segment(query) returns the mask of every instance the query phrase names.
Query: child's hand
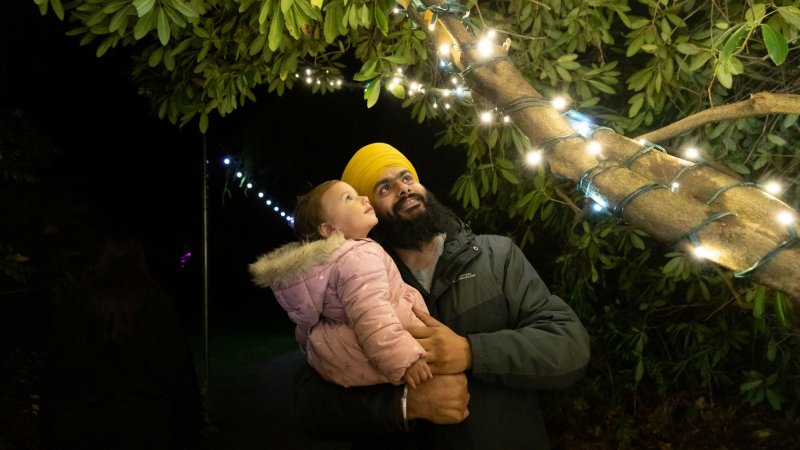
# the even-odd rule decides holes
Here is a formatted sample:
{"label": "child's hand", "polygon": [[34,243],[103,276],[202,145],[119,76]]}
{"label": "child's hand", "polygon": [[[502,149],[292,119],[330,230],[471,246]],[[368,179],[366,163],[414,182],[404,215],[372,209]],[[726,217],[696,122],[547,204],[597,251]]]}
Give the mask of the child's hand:
{"label": "child's hand", "polygon": [[417,384],[433,377],[431,370],[424,358],[420,358],[410,366],[407,369],[403,377],[404,381],[412,388],[416,388]]}

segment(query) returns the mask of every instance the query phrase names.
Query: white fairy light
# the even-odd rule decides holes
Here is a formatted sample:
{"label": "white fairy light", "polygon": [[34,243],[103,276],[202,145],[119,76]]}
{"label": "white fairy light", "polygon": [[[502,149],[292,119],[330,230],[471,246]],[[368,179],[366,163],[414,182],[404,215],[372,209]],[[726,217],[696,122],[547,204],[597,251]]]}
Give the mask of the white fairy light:
{"label": "white fairy light", "polygon": [[510,123],[511,119],[508,115],[504,115],[503,118],[503,122],[507,124],[508,123]]}
{"label": "white fairy light", "polygon": [[253,184],[251,183],[247,183],[246,186],[247,189],[251,189],[253,186]]}
{"label": "white fairy light", "polygon": [[225,158],[224,157],[223,162],[225,165],[229,165],[231,161],[230,158]]}
{"label": "white fairy light", "polygon": [[784,212],[779,213],[777,217],[778,222],[784,225],[789,225],[793,224],[795,220],[793,214],[787,211],[782,211]]}
{"label": "white fairy light", "polygon": [[444,103],[445,110],[446,109],[450,109],[450,104],[448,103]]}
{"label": "white fairy light", "polygon": [[539,164],[542,160],[543,156],[541,151],[535,150],[536,151],[531,151],[527,153],[526,157],[526,161],[528,165],[534,166]]}
{"label": "white fairy light", "polygon": [[456,77],[452,77],[451,79],[451,83],[454,85],[458,85],[458,79]]}
{"label": "white fairy light", "polygon": [[551,100],[551,106],[555,109],[559,111],[565,109],[567,105],[567,100],[563,97],[559,96]]}
{"label": "white fairy light", "polygon": [[487,33],[487,37],[491,38],[489,39],[494,39],[496,36],[496,31],[492,29],[489,29]]}
{"label": "white fairy light", "polygon": [[266,202],[266,206],[267,204],[268,206],[272,204],[272,201],[271,200],[267,200]]}
{"label": "white fairy light", "polygon": [[337,86],[341,86],[342,85],[342,81],[343,80],[340,79],[336,80],[336,82]]}
{"label": "white fairy light", "polygon": [[306,80],[307,84],[311,84],[313,81],[312,77],[307,77]]}
{"label": "white fairy light", "polygon": [[286,213],[282,211],[281,211],[280,215],[283,217],[287,216],[286,215]]}
{"label": "white fairy light", "polygon": [[714,260],[718,258],[720,254],[717,250],[702,245],[694,248],[693,251],[695,256],[701,259],[705,259]]}
{"label": "white fairy light", "polygon": [[699,158],[700,154],[697,148],[693,147],[692,147],[685,149],[685,155],[687,159],[695,160],[695,159]]}
{"label": "white fairy light", "polygon": [[602,147],[599,142],[595,141],[591,141],[587,146],[587,150],[590,154],[595,155],[599,154],[601,152],[602,148]]}
{"label": "white fairy light", "polygon": [[258,195],[259,198],[263,198],[264,197],[264,193],[263,192],[259,192]]}
{"label": "white fairy light", "polygon": [[279,207],[277,206],[276,206],[272,209],[276,212],[280,211],[279,210]]}
{"label": "white fairy light", "polygon": [[480,120],[484,123],[491,123],[493,119],[493,115],[491,111],[485,111],[480,114]]}
{"label": "white fairy light", "polygon": [[307,68],[305,72],[307,76],[308,75],[311,75],[312,73],[311,69],[309,69]]}
{"label": "white fairy light", "polygon": [[477,47],[479,54],[483,57],[487,57],[491,56],[493,48],[492,41],[488,38],[483,38],[479,40]]}
{"label": "white fairy light", "polygon": [[440,55],[443,56],[447,56],[450,54],[451,48],[451,44],[447,43],[440,45],[438,49]]}
{"label": "white fairy light", "polygon": [[580,122],[575,125],[575,130],[580,134],[583,136],[589,136],[592,134],[591,131],[591,125],[587,122]]}
{"label": "white fairy light", "polygon": [[677,182],[673,182],[671,186],[672,193],[678,191],[679,187],[679,183]]}
{"label": "white fairy light", "polygon": [[604,207],[597,203],[594,203],[592,207],[593,210],[597,212],[599,212],[603,211]]}
{"label": "white fairy light", "polygon": [[237,178],[241,178],[243,177],[243,173],[239,171],[240,172],[236,172],[236,176]]}
{"label": "white fairy light", "polygon": [[767,183],[764,187],[765,190],[771,194],[776,195],[780,193],[782,189],[782,187],[779,182],[772,181]]}

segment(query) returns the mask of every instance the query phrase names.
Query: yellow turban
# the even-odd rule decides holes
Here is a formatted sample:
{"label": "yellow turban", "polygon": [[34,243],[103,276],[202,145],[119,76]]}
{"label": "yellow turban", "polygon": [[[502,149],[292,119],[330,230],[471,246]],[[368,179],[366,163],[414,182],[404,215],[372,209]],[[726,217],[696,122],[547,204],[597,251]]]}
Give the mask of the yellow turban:
{"label": "yellow turban", "polygon": [[345,168],[341,179],[352,186],[360,195],[366,195],[372,202],[374,194],[375,185],[382,175],[385,168],[390,167],[401,167],[410,171],[414,178],[418,181],[418,176],[412,164],[405,156],[392,146],[384,143],[374,143],[363,147],[356,152],[350,160]]}

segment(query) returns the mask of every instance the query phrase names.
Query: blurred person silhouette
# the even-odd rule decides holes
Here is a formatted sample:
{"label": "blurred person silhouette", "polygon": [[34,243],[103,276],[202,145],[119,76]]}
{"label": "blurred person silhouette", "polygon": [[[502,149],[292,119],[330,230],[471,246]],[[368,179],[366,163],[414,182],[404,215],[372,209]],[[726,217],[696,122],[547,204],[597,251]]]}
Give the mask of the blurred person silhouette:
{"label": "blurred person silhouette", "polygon": [[[203,422],[202,402],[190,347],[184,334],[172,299],[151,272],[144,241],[133,232],[116,230],[102,240],[87,269],[79,275],[66,297],[57,305],[54,313],[42,391],[42,426],[44,449],[198,449]],[[158,258],[149,258],[158,264]]]}

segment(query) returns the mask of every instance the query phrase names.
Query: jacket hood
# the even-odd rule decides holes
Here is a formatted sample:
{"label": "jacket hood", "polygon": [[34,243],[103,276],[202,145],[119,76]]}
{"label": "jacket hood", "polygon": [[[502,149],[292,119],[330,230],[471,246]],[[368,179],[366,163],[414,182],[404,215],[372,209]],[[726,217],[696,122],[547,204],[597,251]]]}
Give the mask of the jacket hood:
{"label": "jacket hood", "polygon": [[273,286],[277,283],[286,282],[299,278],[311,268],[329,261],[332,255],[346,243],[345,237],[340,233],[335,233],[329,238],[306,243],[296,242],[285,245],[258,258],[256,262],[249,265],[249,270],[252,275],[255,284],[262,287],[268,287]]}

